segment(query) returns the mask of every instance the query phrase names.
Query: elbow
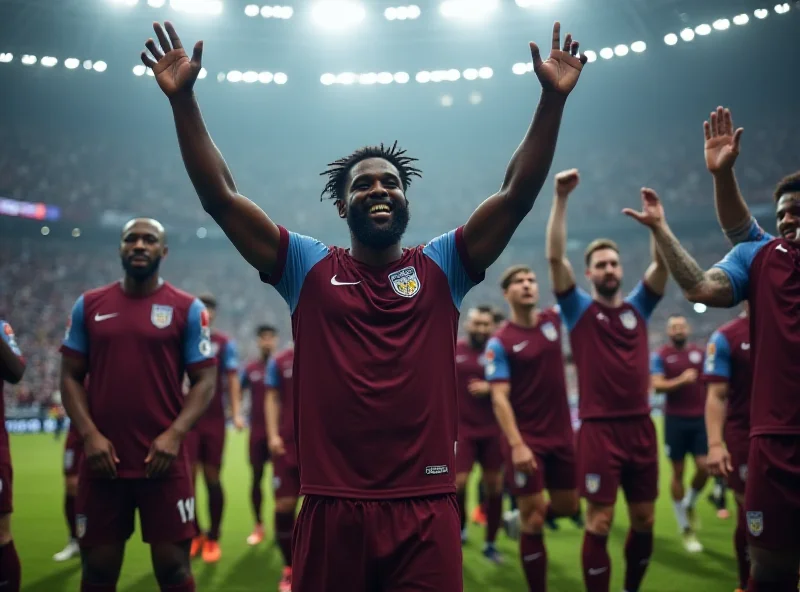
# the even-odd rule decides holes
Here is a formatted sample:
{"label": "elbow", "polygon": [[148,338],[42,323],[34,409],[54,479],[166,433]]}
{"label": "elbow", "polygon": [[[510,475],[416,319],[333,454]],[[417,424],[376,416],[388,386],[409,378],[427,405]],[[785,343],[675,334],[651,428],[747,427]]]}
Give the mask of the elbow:
{"label": "elbow", "polygon": [[237,197],[236,194],[226,189],[219,191],[212,189],[205,191],[197,191],[200,198],[202,209],[213,218],[216,219],[223,215],[232,204]]}
{"label": "elbow", "polygon": [[21,363],[18,368],[12,368],[8,375],[7,380],[10,384],[18,384],[22,379],[24,375],[26,367],[24,363]]}
{"label": "elbow", "polygon": [[689,302],[694,303],[709,304],[707,294],[699,287],[692,289],[688,290],[684,289],[683,293],[685,297]]}

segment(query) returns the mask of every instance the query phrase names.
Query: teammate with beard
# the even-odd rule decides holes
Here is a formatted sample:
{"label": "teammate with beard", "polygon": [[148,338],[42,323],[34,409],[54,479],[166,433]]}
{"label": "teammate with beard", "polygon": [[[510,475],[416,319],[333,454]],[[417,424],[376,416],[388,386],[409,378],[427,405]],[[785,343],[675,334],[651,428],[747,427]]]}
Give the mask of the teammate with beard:
{"label": "teammate with beard", "polygon": [[[163,225],[152,219],[133,219],[123,227],[119,252],[125,273],[121,281],[83,293],[75,302],[62,348],[61,390],[64,404],[84,446],[85,460],[81,465],[76,510],[76,533],[80,541],[82,560],[81,592],[114,592],[122,565],[126,541],[133,532],[135,512],[138,508],[143,541],[150,544],[153,568],[161,591],[194,592],[188,548],[194,534],[194,492],[187,451],[181,442],[212,399],[217,366],[211,354],[207,311],[200,301],[164,281],[158,274],[160,262],[168,253]],[[191,386],[187,395],[183,395],[182,380],[188,374]],[[85,389],[87,374],[92,377]]]}
{"label": "teammate with beard", "polygon": [[486,537],[483,553],[488,559],[501,564],[502,558],[494,545],[501,520],[503,487],[502,474],[503,458],[499,430],[492,409],[489,385],[484,376],[484,348],[495,327],[492,308],[488,306],[480,306],[469,310],[465,324],[466,338],[456,342],[456,361],[458,377],[459,407],[459,438],[456,456],[456,492],[461,520],[462,544],[467,540],[466,517],[466,489],[469,476],[476,461],[480,463],[482,474],[481,481],[484,489],[487,519]]}
{"label": "teammate with beard", "polygon": [[[668,318],[666,332],[670,342],[651,355],[651,378],[653,390],[666,394],[665,419],[665,439],[666,453],[672,464],[671,490],[674,510],[686,550],[691,553],[701,552],[703,548],[696,536],[697,524],[695,504],[708,478],[706,459],[708,453],[704,414],[706,397],[704,383],[699,379],[703,366],[703,348],[688,341],[691,329],[687,320],[683,315],[673,314]],[[689,491],[684,490],[684,462],[687,454],[691,454],[695,461],[696,470]]]}
{"label": "teammate with beard", "polygon": [[734,543],[739,571],[739,592],[747,588],[750,564],[747,548],[747,529],[744,510],[747,463],[749,452],[751,371],[749,322],[746,303],[745,310],[738,318],[725,324],[712,334],[707,345],[703,378],[708,390],[705,414],[709,450],[707,463],[710,473],[726,477],[728,486],[733,490],[737,504],[737,522],[734,534]]}
{"label": "teammate with beard", "polygon": [[569,33],[561,46],[559,23],[554,26],[550,57],[543,62],[536,44],[530,44],[534,68],[543,91],[531,126],[511,160],[499,191],[482,203],[464,225],[417,248],[403,249],[400,243],[410,216],[406,193],[414,177],[421,175],[413,160],[395,146],[365,147],[329,165],[323,195],[331,198],[339,217],[347,222],[351,237],[351,249],[330,247],[277,225],[256,205],[239,194],[227,166],[206,131],[192,88],[201,68],[202,43],[196,44],[190,61],[170,23],[154,26],[161,48],[150,38],[142,57],[171,103],[184,163],[203,205],[262,279],[276,287],[291,309],[295,347],[295,432],[304,502],[296,525],[293,546],[293,592],[347,589],[351,591],[433,589],[443,592],[462,589],[460,533],[454,476],[458,414],[455,353],[458,310],[465,295],[500,255],[536,199],[549,171],[567,94],[574,88],[585,60]]}
{"label": "teammate with beard", "polygon": [[63,456],[63,469],[65,485],[64,511],[69,533],[69,539],[67,545],[52,557],[57,562],[63,562],[78,556],[80,552],[76,531],[75,510],[75,504],[79,483],[79,469],[83,459],[83,446],[75,425],[71,424],[66,438]]}
{"label": "teammate with beard", "polygon": [[251,501],[255,522],[254,530],[247,538],[247,545],[256,545],[263,541],[265,534],[262,517],[263,494],[261,485],[265,465],[270,459],[265,419],[266,366],[276,347],[278,333],[276,328],[270,325],[261,325],[256,330],[257,345],[260,356],[246,365],[241,374],[240,382],[242,391],[250,391],[250,414],[249,459],[252,472]]}
{"label": "teammate with beard", "polygon": [[531,592],[544,592],[547,588],[547,558],[542,531],[548,511],[548,504],[543,492],[547,486],[553,515],[574,516],[578,510],[578,498],[576,490],[574,436],[571,424],[561,343],[561,319],[555,309],[537,309],[539,294],[535,273],[526,266],[516,265],[503,272],[501,285],[510,310],[510,319],[499,328],[487,346],[486,378],[490,383],[495,414],[507,440],[506,472],[512,493],[517,500],[521,517],[520,558]]}
{"label": "teammate with beard", "polygon": [[588,500],[582,555],[585,584],[588,592],[608,592],[611,567],[607,547],[618,487],[622,487],[626,498],[631,526],[625,544],[626,569],[624,591],[638,591],[653,550],[654,503],[658,494],[658,448],[655,428],[650,417],[649,393],[650,385],[647,321],[664,292],[668,276],[667,269],[654,246],[653,261],[643,278],[625,298],[620,294],[623,273],[617,244],[604,238],[592,241],[585,250],[586,276],[592,286],[591,295],[577,286],[574,272],[566,255],[566,206],[568,197],[579,183],[578,171],[574,169],[556,174],[556,191],[547,228],[547,256],[550,264],[551,280],[564,321],[570,333],[571,348],[578,375],[580,428],[577,439],[578,473],[582,496]]}

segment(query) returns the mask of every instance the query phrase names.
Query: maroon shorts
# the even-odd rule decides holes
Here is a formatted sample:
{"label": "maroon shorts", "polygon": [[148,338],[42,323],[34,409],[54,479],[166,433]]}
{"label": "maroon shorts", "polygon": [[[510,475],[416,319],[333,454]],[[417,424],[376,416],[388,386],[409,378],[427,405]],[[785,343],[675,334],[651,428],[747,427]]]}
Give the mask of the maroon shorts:
{"label": "maroon shorts", "polygon": [[350,592],[463,592],[459,510],[454,495],[446,495],[396,500],[360,500],[333,498],[309,495],[305,498],[295,526],[293,541],[293,592],[315,592],[346,589]]}
{"label": "maroon shorts", "polygon": [[72,430],[70,430],[65,441],[65,445],[63,459],[63,473],[65,477],[76,477],[79,473],[79,469],[84,457],[83,444],[77,433]]}
{"label": "maroon shorts", "polygon": [[498,434],[486,437],[463,437],[459,439],[456,450],[456,474],[470,473],[474,465],[477,461],[484,472],[497,472],[501,470],[503,465],[502,439]]}
{"label": "maroon shorts", "polygon": [[0,515],[12,514],[13,509],[13,469],[9,458],[0,459]]}
{"label": "maroon shorts", "polygon": [[546,442],[526,434],[522,434],[524,442],[532,451],[536,457],[537,470],[531,475],[514,471],[513,466],[510,447],[505,446],[506,462],[506,481],[512,495],[517,496],[533,495],[541,492],[546,488],[550,490],[572,490],[576,488],[576,472],[575,449],[572,440],[561,443]]}
{"label": "maroon shorts", "polygon": [[184,442],[187,446],[189,451],[189,457],[192,464],[201,464],[221,468],[222,462],[226,432],[224,422],[218,425],[208,426],[196,426],[187,436]]}
{"label": "maroon shorts", "polygon": [[193,484],[188,475],[165,479],[86,479],[83,473],[76,502],[76,531],[80,544],[87,547],[125,542],[134,531],[134,515],[138,508],[143,541],[147,543],[164,543],[184,541],[198,535],[195,525],[195,502]]}
{"label": "maroon shorts", "polygon": [[296,454],[289,452],[286,454],[277,456],[272,459],[273,463],[273,487],[275,499],[286,498],[299,498],[300,484],[299,467],[296,461]]}
{"label": "maroon shorts", "polygon": [[252,433],[249,440],[249,462],[254,467],[262,467],[270,460],[270,456],[267,439],[265,437],[257,435],[254,438]]}
{"label": "maroon shorts", "polygon": [[800,437],[795,435],[783,436],[755,436],[751,438],[745,503],[746,519],[749,543],[760,548],[773,549],[800,549],[800,459]]}
{"label": "maroon shorts", "polygon": [[628,503],[654,502],[658,495],[658,447],[655,427],[649,416],[627,418],[586,420],[582,423],[577,436],[577,476],[580,481],[581,495],[592,503],[599,505],[614,505],[618,489],[621,485]]}
{"label": "maroon shorts", "polygon": [[731,458],[732,472],[728,475],[727,480],[728,487],[735,493],[741,495],[745,495],[745,485],[748,473],[748,462],[750,443],[748,434],[744,434],[741,438],[726,438],[726,444]]}

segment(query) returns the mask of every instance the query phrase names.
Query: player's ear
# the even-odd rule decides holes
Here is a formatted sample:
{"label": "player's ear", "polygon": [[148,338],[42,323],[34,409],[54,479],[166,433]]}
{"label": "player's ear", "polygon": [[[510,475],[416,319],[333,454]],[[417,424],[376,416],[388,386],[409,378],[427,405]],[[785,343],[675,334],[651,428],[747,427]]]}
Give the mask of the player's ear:
{"label": "player's ear", "polygon": [[169,250],[169,247],[166,245],[164,245],[162,249],[162,258],[166,258],[168,254]]}
{"label": "player's ear", "polygon": [[339,217],[343,219],[347,217],[347,211],[345,202],[341,199],[337,199],[334,204],[337,209]]}

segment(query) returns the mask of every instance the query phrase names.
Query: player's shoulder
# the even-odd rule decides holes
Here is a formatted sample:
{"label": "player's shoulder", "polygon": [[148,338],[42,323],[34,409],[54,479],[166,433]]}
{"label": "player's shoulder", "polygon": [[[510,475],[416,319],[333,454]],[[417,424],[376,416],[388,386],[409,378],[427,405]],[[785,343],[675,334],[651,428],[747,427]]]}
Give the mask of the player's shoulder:
{"label": "player's shoulder", "polygon": [[741,335],[749,332],[749,317],[738,317],[725,323],[717,329],[717,333],[721,335],[730,341],[735,339]]}
{"label": "player's shoulder", "polygon": [[462,351],[469,347],[469,344],[466,338],[462,337],[461,337],[457,339],[456,344],[456,350],[458,351]]}
{"label": "player's shoulder", "polygon": [[662,345],[655,350],[655,354],[663,358],[673,353],[673,349],[671,345],[667,343]]}
{"label": "player's shoulder", "polygon": [[119,280],[105,285],[97,287],[85,291],[80,295],[83,299],[84,303],[94,301],[103,297],[123,295]]}
{"label": "player's shoulder", "polygon": [[227,342],[231,340],[231,337],[225,332],[220,330],[214,329],[211,333],[211,340],[219,342]]}
{"label": "player's shoulder", "polygon": [[502,342],[514,329],[514,325],[508,320],[501,321],[501,323],[493,333],[492,337],[498,341]]}
{"label": "player's shoulder", "polygon": [[275,361],[278,364],[284,363],[290,360],[293,360],[294,352],[294,348],[287,348],[277,353],[274,357]]}
{"label": "player's shoulder", "polygon": [[540,311],[540,318],[545,322],[550,322],[560,326],[562,318],[561,316],[560,309],[558,305],[548,307],[544,308]]}

